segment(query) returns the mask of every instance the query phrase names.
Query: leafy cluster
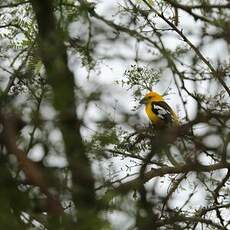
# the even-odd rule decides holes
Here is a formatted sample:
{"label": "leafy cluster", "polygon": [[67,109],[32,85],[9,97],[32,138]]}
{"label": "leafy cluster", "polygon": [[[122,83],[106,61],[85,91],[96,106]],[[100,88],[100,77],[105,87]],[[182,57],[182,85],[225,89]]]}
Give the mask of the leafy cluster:
{"label": "leafy cluster", "polygon": [[125,79],[120,81],[119,83],[123,86],[127,86],[130,91],[131,89],[135,98],[136,99],[140,99],[141,96],[143,96],[143,92],[148,91],[152,91],[154,86],[160,81],[160,75],[158,71],[157,71],[153,68],[143,67],[135,65],[131,65],[131,68],[125,71],[124,75]]}

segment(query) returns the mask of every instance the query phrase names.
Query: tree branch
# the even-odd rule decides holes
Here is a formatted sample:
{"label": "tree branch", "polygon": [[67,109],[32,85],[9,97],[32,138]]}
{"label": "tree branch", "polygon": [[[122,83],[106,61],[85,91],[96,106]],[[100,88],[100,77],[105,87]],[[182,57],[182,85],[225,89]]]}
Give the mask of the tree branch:
{"label": "tree branch", "polygon": [[62,214],[64,210],[63,209],[60,203],[60,201],[49,192],[48,186],[46,182],[45,177],[42,172],[34,162],[27,158],[27,156],[25,152],[19,148],[18,147],[16,143],[16,139],[17,119],[12,115],[8,114],[4,115],[5,114],[0,113],[0,123],[1,123],[3,127],[3,131],[1,134],[1,138],[8,152],[8,154],[14,154],[16,157],[20,167],[26,175],[26,179],[33,185],[39,187],[43,193],[47,196],[46,205],[47,211],[51,214],[58,214],[58,215]]}
{"label": "tree branch", "polygon": [[136,189],[144,183],[156,177],[160,177],[164,176],[168,174],[178,174],[182,173],[184,174],[190,172],[210,172],[221,169],[226,169],[230,168],[230,163],[225,162],[227,163],[222,162],[210,165],[202,165],[197,162],[193,163],[187,164],[182,164],[175,167],[164,167],[156,169],[153,169],[147,172],[143,175],[143,179],[141,182],[139,178],[136,178],[118,186],[115,189],[115,191],[125,193]]}
{"label": "tree branch", "polygon": [[177,28],[177,26],[176,26],[166,18],[163,14],[164,13],[160,13],[156,10],[145,0],[143,0],[148,7],[157,15],[161,18],[184,40],[192,49],[201,60],[207,65],[211,72],[214,77],[217,78],[220,83],[224,88],[229,95],[230,97],[230,89],[226,84],[224,80],[221,78],[223,77],[212,65],[195,46],[183,33],[182,31]]}
{"label": "tree branch", "polygon": [[48,0],[31,0],[31,2],[36,18],[38,26],[39,44],[39,50],[42,61],[44,64],[48,77],[48,82],[51,86],[53,91],[53,107],[57,110],[59,119],[59,127],[62,133],[65,146],[66,154],[72,176],[72,182],[73,200],[79,211],[78,214],[78,219],[79,227],[88,223],[88,217],[90,211],[92,213],[96,205],[96,200],[94,188],[94,179],[91,170],[90,162],[86,154],[85,146],[84,146],[80,131],[81,123],[76,114],[75,95],[74,91],[75,89],[74,74],[68,69],[67,58],[67,51],[64,45],[63,38],[63,31],[61,31],[56,22],[54,15],[54,1]]}

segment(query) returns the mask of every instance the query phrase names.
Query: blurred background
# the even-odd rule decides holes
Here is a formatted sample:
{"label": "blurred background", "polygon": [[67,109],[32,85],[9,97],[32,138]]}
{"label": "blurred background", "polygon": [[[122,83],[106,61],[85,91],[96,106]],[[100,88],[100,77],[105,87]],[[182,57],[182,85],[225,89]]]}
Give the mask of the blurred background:
{"label": "blurred background", "polygon": [[[0,4],[0,83],[0,157],[2,176],[1,189],[0,228],[21,229],[221,229],[228,229],[230,212],[229,188],[230,166],[229,158],[230,144],[229,124],[230,83],[229,72],[230,2],[214,0],[174,1],[169,0],[87,1],[61,0],[37,1],[9,0]],[[177,114],[181,125],[173,130],[157,131],[150,125],[143,106],[138,103],[148,91],[155,91],[161,94]]]}

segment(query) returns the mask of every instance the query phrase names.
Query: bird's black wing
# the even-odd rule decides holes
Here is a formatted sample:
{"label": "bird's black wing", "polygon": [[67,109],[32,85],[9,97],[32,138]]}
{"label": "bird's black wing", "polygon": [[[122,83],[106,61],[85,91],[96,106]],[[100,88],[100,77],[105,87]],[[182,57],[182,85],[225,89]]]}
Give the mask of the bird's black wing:
{"label": "bird's black wing", "polygon": [[151,103],[152,107],[152,111],[166,124],[172,124],[173,122],[173,112],[169,105],[165,102],[164,101],[161,101],[157,102],[153,102]]}

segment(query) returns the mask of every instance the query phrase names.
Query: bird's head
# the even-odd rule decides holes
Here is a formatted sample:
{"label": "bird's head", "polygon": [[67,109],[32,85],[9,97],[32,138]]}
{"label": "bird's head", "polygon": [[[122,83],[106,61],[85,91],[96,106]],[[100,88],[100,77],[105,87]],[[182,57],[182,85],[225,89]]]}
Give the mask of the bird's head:
{"label": "bird's head", "polygon": [[152,92],[147,93],[144,98],[140,101],[140,104],[148,104],[148,103],[160,101],[164,101],[163,97],[159,94],[155,92],[151,91]]}

